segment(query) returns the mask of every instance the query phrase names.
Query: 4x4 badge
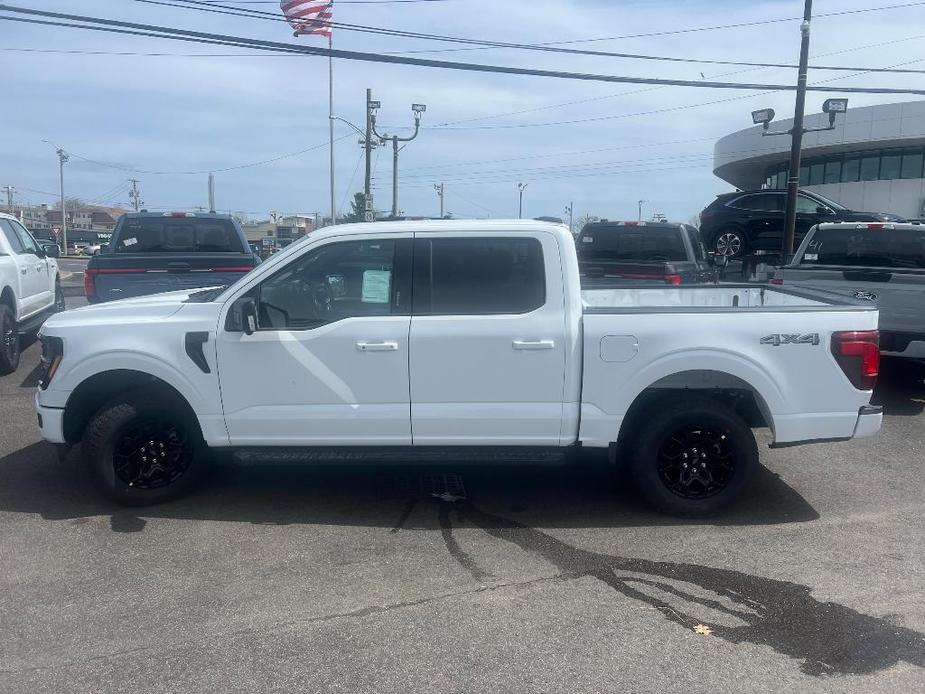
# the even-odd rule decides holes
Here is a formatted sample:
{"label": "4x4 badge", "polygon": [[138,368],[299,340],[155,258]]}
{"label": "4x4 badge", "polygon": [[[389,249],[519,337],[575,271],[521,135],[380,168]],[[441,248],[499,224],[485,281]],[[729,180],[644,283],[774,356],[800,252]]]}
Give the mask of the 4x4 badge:
{"label": "4x4 badge", "polygon": [[811,333],[809,334],[774,334],[766,336],[760,339],[760,344],[778,346],[789,344],[803,344],[820,345],[819,333]]}

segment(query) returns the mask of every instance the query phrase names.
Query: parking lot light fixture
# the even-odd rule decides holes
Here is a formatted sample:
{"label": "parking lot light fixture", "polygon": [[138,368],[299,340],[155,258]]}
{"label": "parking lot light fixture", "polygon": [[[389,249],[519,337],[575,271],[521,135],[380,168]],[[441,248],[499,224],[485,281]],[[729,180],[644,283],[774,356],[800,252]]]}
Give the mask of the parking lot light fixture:
{"label": "parking lot light fixture", "polygon": [[830,128],[834,128],[835,119],[837,114],[847,112],[848,104],[848,99],[844,98],[831,98],[825,100],[821,110],[829,116],[829,124]]}
{"label": "parking lot light fixture", "polygon": [[775,117],[775,111],[771,108],[757,110],[752,112],[753,123],[763,125],[764,131],[768,129],[770,123]]}

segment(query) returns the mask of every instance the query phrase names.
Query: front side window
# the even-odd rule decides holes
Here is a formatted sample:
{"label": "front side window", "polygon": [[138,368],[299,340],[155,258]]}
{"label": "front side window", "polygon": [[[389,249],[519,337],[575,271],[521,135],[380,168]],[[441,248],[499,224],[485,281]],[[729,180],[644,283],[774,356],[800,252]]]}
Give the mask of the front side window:
{"label": "front side window", "polygon": [[327,244],[295,260],[259,285],[256,297],[258,310],[258,325],[261,330],[304,330],[352,317],[388,316],[398,314],[399,299],[394,271],[395,267],[396,242],[391,240],[372,239],[360,241],[346,241]]}
{"label": "front side window", "polygon": [[21,225],[15,222],[9,222],[18,236],[25,252],[30,253],[38,253],[38,245],[30,233]]}
{"label": "front side window", "polygon": [[12,250],[15,253],[23,253],[24,249],[18,235],[9,221],[5,219],[0,219],[0,228]]}
{"label": "front side window", "polygon": [[519,314],[529,312],[541,307],[545,302],[545,270],[541,243],[535,238],[464,238],[418,240],[415,245],[415,270],[414,289],[416,314],[449,315]]}

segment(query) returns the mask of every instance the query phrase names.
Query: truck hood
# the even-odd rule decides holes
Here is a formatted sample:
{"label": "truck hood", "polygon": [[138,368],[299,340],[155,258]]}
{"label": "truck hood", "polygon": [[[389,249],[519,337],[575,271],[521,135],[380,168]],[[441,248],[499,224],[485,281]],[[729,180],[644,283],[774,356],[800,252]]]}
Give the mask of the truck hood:
{"label": "truck hood", "polygon": [[181,309],[190,295],[202,291],[202,287],[131,298],[76,308],[52,316],[45,322],[42,331],[72,324],[101,323],[112,323],[125,324],[167,319]]}

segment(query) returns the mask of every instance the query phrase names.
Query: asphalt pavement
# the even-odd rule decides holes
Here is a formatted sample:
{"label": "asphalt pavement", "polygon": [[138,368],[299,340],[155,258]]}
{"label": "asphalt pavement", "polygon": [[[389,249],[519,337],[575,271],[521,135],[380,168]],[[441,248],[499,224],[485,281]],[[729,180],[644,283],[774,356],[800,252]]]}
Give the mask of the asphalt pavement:
{"label": "asphalt pavement", "polygon": [[[0,692],[437,692],[925,692],[925,454],[925,387],[893,368],[876,392],[887,413],[880,439],[762,451],[763,471],[746,499],[727,515],[707,522],[683,522],[653,514],[624,485],[613,491],[608,471],[592,458],[570,468],[368,468],[222,467],[190,498],[146,509],[124,509],[101,500],[88,486],[75,450],[63,461],[37,437],[31,405],[39,353],[35,344],[25,350],[19,371],[0,383]],[[454,502],[434,497],[452,491]]]}

